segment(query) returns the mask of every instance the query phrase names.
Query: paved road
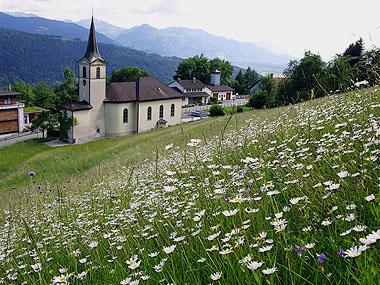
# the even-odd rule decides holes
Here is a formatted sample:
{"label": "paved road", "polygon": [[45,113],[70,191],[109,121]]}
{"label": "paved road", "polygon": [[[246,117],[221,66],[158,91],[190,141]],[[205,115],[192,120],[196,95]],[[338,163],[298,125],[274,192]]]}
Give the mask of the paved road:
{"label": "paved road", "polygon": [[[206,105],[204,106],[196,106],[194,107],[182,108],[182,118],[187,118],[189,117],[191,112],[198,110],[203,110],[208,109],[212,106],[210,105]],[[224,107],[238,105],[244,105],[248,102],[247,101],[246,99],[238,99],[234,100],[228,100],[223,102],[222,106]]]}
{"label": "paved road", "polygon": [[16,143],[33,139],[42,138],[42,133],[31,133],[33,134],[24,135],[16,137],[7,138],[6,140],[0,141],[0,148],[3,147],[11,145]]}
{"label": "paved road", "polygon": [[[246,99],[237,99],[235,100],[227,100],[222,102],[221,106],[225,107],[229,106],[240,105],[244,105],[248,102],[247,101]],[[188,113],[197,110],[203,110],[208,109],[212,106],[210,105],[206,105],[204,106],[198,106],[192,107],[182,108],[182,113]]]}

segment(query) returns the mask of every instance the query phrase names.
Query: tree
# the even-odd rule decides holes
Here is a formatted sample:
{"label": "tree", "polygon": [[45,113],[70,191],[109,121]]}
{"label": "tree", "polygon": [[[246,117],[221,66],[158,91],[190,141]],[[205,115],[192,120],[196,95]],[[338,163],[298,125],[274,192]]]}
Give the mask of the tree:
{"label": "tree", "polygon": [[236,77],[235,76],[235,81],[234,88],[236,93],[239,94],[246,94],[245,88],[244,85],[244,76],[242,70],[239,70],[239,71]]}
{"label": "tree", "polygon": [[351,43],[348,48],[347,48],[343,54],[343,56],[347,58],[348,62],[351,66],[355,66],[359,61],[363,53],[364,49],[364,44],[362,38],[361,38],[354,43]]}
{"label": "tree", "polygon": [[110,82],[129,82],[136,81],[141,77],[145,77],[149,76],[148,72],[139,68],[131,66],[128,66],[111,72]]}
{"label": "tree", "polygon": [[248,67],[243,77],[244,94],[249,94],[249,89],[260,79],[260,75],[255,71],[249,67]]}
{"label": "tree", "polygon": [[22,98],[21,98],[24,102],[26,106],[32,106],[34,105],[35,97],[34,88],[33,84],[21,81],[15,83],[12,88],[15,91],[21,94],[22,94]]}
{"label": "tree", "polygon": [[40,130],[43,134],[43,138],[45,138],[45,133],[50,129],[54,129],[58,127],[59,125],[57,119],[57,117],[53,114],[49,112],[42,112],[38,114],[38,115],[32,122],[31,130],[33,131],[36,130]]}
{"label": "tree", "polygon": [[248,107],[251,107],[256,109],[260,109],[268,106],[268,99],[269,95],[267,91],[265,90],[261,90],[251,96],[247,104]]}
{"label": "tree", "polygon": [[210,80],[211,71],[211,67],[209,59],[202,54],[183,60],[178,66],[176,72],[174,76],[175,79],[191,79],[195,78],[200,80],[205,83],[208,83]]}
{"label": "tree", "polygon": [[54,87],[54,92],[56,96],[56,108],[61,104],[75,101],[79,100],[78,95],[77,83],[74,71],[68,67],[67,66],[64,70],[64,80],[62,83],[58,84]]}

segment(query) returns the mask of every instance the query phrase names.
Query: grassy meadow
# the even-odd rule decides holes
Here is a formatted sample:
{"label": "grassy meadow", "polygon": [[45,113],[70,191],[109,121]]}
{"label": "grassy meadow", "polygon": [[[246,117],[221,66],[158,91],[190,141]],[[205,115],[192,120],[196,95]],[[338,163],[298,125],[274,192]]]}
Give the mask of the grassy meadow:
{"label": "grassy meadow", "polygon": [[27,142],[0,149],[0,192],[2,213],[0,217],[0,284],[282,284],[379,284],[380,247],[380,208],[379,204],[380,170],[380,89],[373,88],[334,96],[276,109],[246,112],[228,117],[207,120],[122,138],[109,138],[85,144],[52,149],[37,141]]}

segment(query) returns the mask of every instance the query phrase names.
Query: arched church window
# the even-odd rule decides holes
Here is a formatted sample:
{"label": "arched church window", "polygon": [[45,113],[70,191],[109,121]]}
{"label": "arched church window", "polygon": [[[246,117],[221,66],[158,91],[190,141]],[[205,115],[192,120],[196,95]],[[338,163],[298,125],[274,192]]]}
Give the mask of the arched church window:
{"label": "arched church window", "polygon": [[171,117],[174,117],[175,113],[175,106],[173,103],[171,106]]}
{"label": "arched church window", "polygon": [[99,79],[100,79],[100,67],[97,67],[96,70],[96,78]]}
{"label": "arched church window", "polygon": [[164,117],[164,106],[162,105],[160,105],[159,112],[159,117],[160,119]]}
{"label": "arched church window", "polygon": [[123,111],[123,123],[128,123],[128,110],[126,107]]}
{"label": "arched church window", "polygon": [[87,70],[85,66],[83,66],[82,71],[82,77],[85,78],[87,77]]}
{"label": "arched church window", "polygon": [[152,108],[149,106],[147,110],[147,120],[151,120],[152,118]]}

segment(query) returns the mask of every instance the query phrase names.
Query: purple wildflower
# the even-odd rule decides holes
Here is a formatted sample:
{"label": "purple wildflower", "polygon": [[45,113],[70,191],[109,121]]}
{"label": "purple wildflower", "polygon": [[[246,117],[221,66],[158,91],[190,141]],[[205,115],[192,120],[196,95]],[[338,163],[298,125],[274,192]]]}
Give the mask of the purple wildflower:
{"label": "purple wildflower", "polygon": [[344,257],[344,250],[341,248],[340,248],[337,253],[340,257]]}
{"label": "purple wildflower", "polygon": [[317,254],[317,258],[319,263],[322,264],[324,263],[326,259],[326,255],[323,253],[319,254]]}
{"label": "purple wildflower", "polygon": [[31,171],[29,172],[28,173],[28,177],[32,177],[36,176],[36,173],[32,171]]}
{"label": "purple wildflower", "polygon": [[303,248],[301,246],[295,245],[295,247],[297,251],[298,254],[301,255],[303,251]]}

